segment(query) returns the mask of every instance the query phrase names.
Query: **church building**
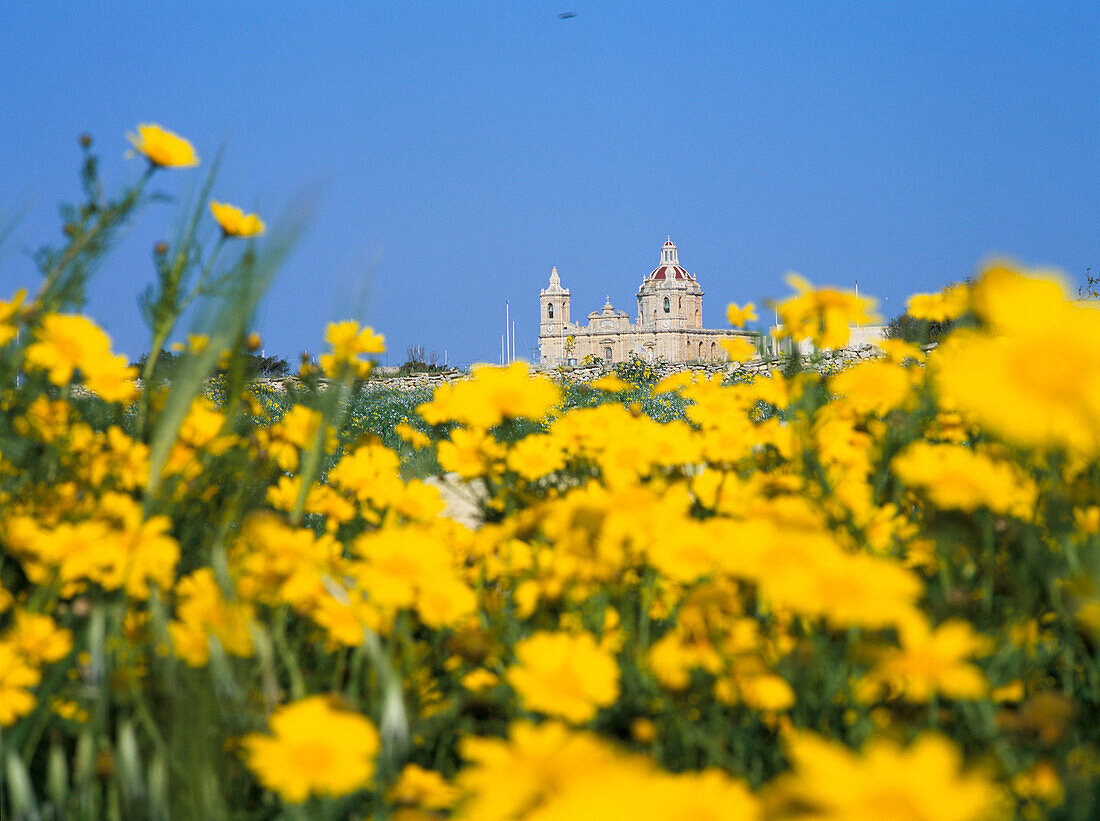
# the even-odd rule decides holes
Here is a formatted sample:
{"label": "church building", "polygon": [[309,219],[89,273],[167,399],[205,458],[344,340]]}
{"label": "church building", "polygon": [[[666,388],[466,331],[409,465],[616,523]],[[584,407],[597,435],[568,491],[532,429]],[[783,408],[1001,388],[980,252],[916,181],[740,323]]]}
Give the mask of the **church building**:
{"label": "church building", "polygon": [[676,246],[669,238],[661,248],[659,265],[643,279],[637,293],[637,323],[632,323],[627,313],[614,309],[608,296],[602,311],[589,312],[585,326],[570,320],[570,291],[562,286],[556,267],[551,272],[548,287],[540,291],[540,364],[549,367],[581,363],[590,354],[606,363],[623,362],[635,356],[648,361],[659,359],[672,362],[726,361],[729,357],[719,343],[723,339],[742,338],[756,345],[759,334],[734,328],[715,330],[703,328],[702,309],[703,290],[694,276],[680,266]]}

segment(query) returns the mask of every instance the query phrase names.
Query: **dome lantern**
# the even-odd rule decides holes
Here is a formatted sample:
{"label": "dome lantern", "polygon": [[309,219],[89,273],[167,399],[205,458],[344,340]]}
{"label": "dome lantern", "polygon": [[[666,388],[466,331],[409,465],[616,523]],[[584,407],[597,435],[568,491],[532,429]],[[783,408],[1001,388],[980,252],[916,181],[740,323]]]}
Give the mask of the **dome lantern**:
{"label": "dome lantern", "polygon": [[693,279],[687,271],[679,265],[677,247],[671,240],[670,235],[661,248],[660,261],[658,267],[652,271],[647,279],[660,281],[665,280],[689,280]]}

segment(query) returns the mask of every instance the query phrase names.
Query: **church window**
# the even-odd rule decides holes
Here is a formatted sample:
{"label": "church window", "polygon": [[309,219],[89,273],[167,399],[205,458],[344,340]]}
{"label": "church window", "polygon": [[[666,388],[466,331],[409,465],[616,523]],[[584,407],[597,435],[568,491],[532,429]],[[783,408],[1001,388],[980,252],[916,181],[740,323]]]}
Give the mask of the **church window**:
{"label": "church window", "polygon": [[664,313],[670,313],[670,301],[668,297],[664,297],[663,306]]}
{"label": "church window", "polygon": [[552,303],[548,303],[547,307],[548,309],[548,318],[553,319],[554,317],[554,309]]}

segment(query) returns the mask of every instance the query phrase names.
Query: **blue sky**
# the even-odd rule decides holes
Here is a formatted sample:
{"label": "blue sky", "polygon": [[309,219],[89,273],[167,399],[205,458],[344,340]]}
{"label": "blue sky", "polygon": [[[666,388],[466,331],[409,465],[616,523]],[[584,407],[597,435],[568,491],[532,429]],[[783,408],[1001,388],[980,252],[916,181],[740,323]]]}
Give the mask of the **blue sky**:
{"label": "blue sky", "polygon": [[[704,325],[721,328],[726,304],[786,295],[783,274],[794,269],[816,283],[845,285],[884,298],[882,314],[899,313],[906,295],[968,276],[991,253],[1062,269],[1076,283],[1100,264],[1100,3],[649,2],[642,0],[505,0],[444,3],[411,1],[399,3],[11,3],[0,6],[0,182],[0,214],[27,212],[0,253],[0,299],[38,279],[26,250],[60,237],[57,204],[77,198],[78,134],[92,133],[112,191],[137,178],[142,164],[124,158],[125,134],[140,122],[157,122],[191,139],[205,159],[226,148],[215,196],[274,217],[299,201],[313,200],[315,215],[264,304],[258,323],[269,355],[321,350],[325,322],[353,316],[385,333],[392,365],[415,343],[457,362],[497,361],[506,299],[511,304],[520,355],[537,345],[538,295],[555,263],[572,294],[574,318],[611,302],[632,315],[637,284],[654,266],[667,233],[679,244],[681,261],[705,287]],[[162,203],[144,212],[92,284],[88,311],[111,332],[117,349],[135,357],[149,346],[135,300],[152,275],[149,248],[174,225],[175,209]],[[182,199],[202,171],[161,172],[157,188]]]}

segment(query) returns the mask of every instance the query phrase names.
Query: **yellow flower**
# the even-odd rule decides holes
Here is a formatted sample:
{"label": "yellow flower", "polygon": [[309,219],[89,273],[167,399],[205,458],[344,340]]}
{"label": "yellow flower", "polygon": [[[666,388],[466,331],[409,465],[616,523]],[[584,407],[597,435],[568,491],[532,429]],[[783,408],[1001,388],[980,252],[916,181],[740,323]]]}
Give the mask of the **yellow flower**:
{"label": "yellow flower", "polygon": [[11,725],[16,719],[34,710],[35,698],[29,690],[38,684],[41,676],[39,670],[28,663],[19,648],[7,641],[0,641],[0,727]]}
{"label": "yellow flower", "polygon": [[814,289],[809,282],[794,273],[787,276],[788,283],[798,291],[797,295],[788,299],[777,306],[782,325],[778,336],[791,338],[797,342],[810,337],[816,347],[830,349],[840,348],[847,344],[850,324],[871,323],[879,319],[872,311],[874,300],[857,296],[853,293],[827,288]]}
{"label": "yellow flower", "polygon": [[499,683],[499,677],[495,674],[482,668],[478,668],[464,675],[460,681],[461,685],[468,690],[475,693],[479,693],[496,685]]}
{"label": "yellow flower", "polygon": [[484,821],[577,821],[581,819],[646,819],[650,821],[758,821],[762,816],[759,802],[742,782],[716,770],[675,774],[656,768],[651,758],[619,752],[611,744],[589,733],[571,732],[555,721],[536,726],[519,721],[511,726],[509,740],[468,737],[460,742],[460,754],[471,764],[460,772],[457,781],[465,796],[456,818]]}
{"label": "yellow flower", "polygon": [[1014,679],[1007,684],[996,688],[990,691],[990,700],[995,704],[1011,703],[1015,704],[1023,701],[1025,693],[1025,687],[1023,681],[1019,679]]}
{"label": "yellow flower", "polygon": [[370,784],[380,743],[377,729],[362,715],[334,707],[326,696],[312,696],[276,709],[269,720],[272,735],[253,733],[241,739],[248,766],[264,786],[280,795],[286,801],[299,804],[311,795],[339,797],[362,789]]}
{"label": "yellow flower", "polygon": [[544,805],[580,782],[591,789],[598,784],[598,777],[614,765],[618,754],[612,746],[590,733],[571,731],[560,723],[551,721],[536,725],[526,722],[515,722],[509,729],[509,739],[466,736],[459,741],[459,754],[470,764],[458,773],[458,784],[466,796],[461,817],[494,821],[525,818],[530,808]]}
{"label": "yellow flower", "polygon": [[253,237],[263,234],[265,230],[265,223],[254,213],[245,215],[242,210],[234,206],[211,200],[210,209],[226,236],[231,237]]}
{"label": "yellow flower", "polygon": [[326,340],[332,348],[332,352],[321,356],[319,362],[326,375],[335,378],[340,376],[347,367],[358,377],[363,378],[368,374],[371,368],[371,362],[362,361],[359,357],[365,354],[377,354],[385,352],[384,337],[380,334],[376,334],[371,327],[361,328],[356,321],[349,320],[330,324],[326,327]]}
{"label": "yellow flower", "polygon": [[454,806],[459,796],[458,790],[447,782],[438,772],[428,770],[411,763],[402,770],[397,782],[387,793],[386,798],[391,803],[408,804],[431,810],[444,810]]}
{"label": "yellow flower", "polygon": [[473,591],[455,575],[455,559],[449,546],[451,533],[423,526],[407,525],[402,527],[386,526],[358,537],[353,544],[353,550],[362,560],[350,567],[350,572],[375,607],[388,616],[398,609],[415,607],[422,621],[428,626],[439,627],[453,625],[476,609],[477,601]]}
{"label": "yellow flower", "polygon": [[131,134],[127,135],[136,152],[145,156],[154,166],[167,167],[189,167],[199,165],[199,160],[190,142],[156,124],[138,124],[138,135]]}
{"label": "yellow flower", "polygon": [[59,628],[50,616],[18,610],[15,614],[15,621],[5,640],[11,642],[29,663],[37,665],[44,663],[58,661],[68,655],[72,648],[72,638],[70,630]]}
{"label": "yellow flower", "polygon": [[872,740],[861,753],[807,732],[791,734],[788,745],[794,771],[771,787],[778,795],[797,806],[804,807],[816,819],[875,821],[976,821],[998,816],[1000,794],[991,780],[981,773],[962,774],[962,759],[956,747],[943,736],[926,733],[905,749],[888,740]]}
{"label": "yellow flower", "polygon": [[464,479],[472,479],[492,472],[493,466],[504,454],[504,449],[492,435],[482,430],[457,428],[451,432],[450,442],[445,440],[438,444],[438,461],[445,470],[457,473]]}
{"label": "yellow flower", "polygon": [[619,693],[619,669],[611,654],[598,646],[593,636],[587,632],[573,635],[543,631],[535,634],[516,645],[518,664],[508,670],[507,679],[520,696],[526,709],[541,712],[579,724],[589,721],[600,708],[612,704]]}
{"label": "yellow flower", "polygon": [[876,360],[862,363],[842,371],[832,378],[830,387],[845,398],[845,404],[860,414],[882,415],[894,408],[902,405],[911,394],[911,380],[907,370],[886,360]]}
{"label": "yellow flower", "polygon": [[658,732],[657,726],[651,719],[644,717],[638,717],[632,720],[630,727],[631,731],[631,737],[637,742],[641,744],[650,744],[657,738]]}
{"label": "yellow flower", "polygon": [[830,534],[754,520],[730,527],[724,543],[738,544],[738,550],[725,553],[730,574],[756,581],[763,597],[774,607],[809,616],[822,617],[835,627],[842,629],[853,626],[879,628],[902,623],[912,617],[915,603],[923,589],[919,578],[894,559],[844,551]]}
{"label": "yellow flower", "polygon": [[1052,807],[1060,805],[1063,801],[1065,796],[1065,789],[1055,767],[1048,761],[1039,761],[1029,770],[1021,773],[1012,779],[1012,786],[1015,793],[1022,798],[1032,799]]}
{"label": "yellow flower", "polygon": [[738,362],[743,362],[751,358],[757,353],[756,346],[747,340],[740,338],[734,338],[730,339],[720,339],[719,344],[727,353],[731,361]]}
{"label": "yellow flower", "polygon": [[1086,508],[1074,508],[1073,515],[1075,527],[1078,533],[1084,536],[1093,536],[1100,532],[1100,507],[1092,505]]}
{"label": "yellow flower", "polygon": [[740,700],[753,709],[765,712],[772,712],[790,709],[795,704],[796,696],[793,689],[787,681],[778,675],[770,674],[752,675],[740,677],[737,682]]}
{"label": "yellow flower", "polygon": [[740,308],[736,303],[731,303],[727,309],[727,319],[730,324],[737,327],[743,327],[746,322],[751,321],[756,321],[755,304],[751,302]]}
{"label": "yellow flower", "polygon": [[700,772],[671,773],[654,770],[641,760],[631,760],[589,775],[587,779],[569,787],[535,811],[524,817],[530,821],[574,821],[578,819],[645,819],[649,821],[757,821],[762,817],[759,803],[744,783],[715,768]]}
{"label": "yellow flower", "polygon": [[590,387],[599,390],[611,393],[620,392],[628,389],[632,386],[613,373],[609,373],[590,383]]}
{"label": "yellow flower", "polygon": [[909,297],[906,308],[907,314],[915,319],[942,322],[954,319],[965,313],[969,306],[970,291],[965,284],[956,284],[938,293],[932,294],[914,294]]}
{"label": "yellow flower", "polygon": [[428,446],[431,442],[428,436],[415,428],[406,421],[402,421],[394,427],[394,432],[413,448],[418,449]]}
{"label": "yellow flower", "polygon": [[510,470],[514,471],[527,481],[533,481],[564,467],[567,459],[565,452],[552,436],[541,434],[535,434],[523,438],[512,446],[507,455],[507,465]]}
{"label": "yellow flower", "polygon": [[1014,465],[962,447],[949,444],[936,445],[920,441],[910,445],[892,461],[893,472],[906,484],[921,488],[935,505],[947,509],[957,509],[969,512],[984,506],[996,512],[1028,519],[1033,513],[1038,491],[1035,485]]}
{"label": "yellow flower", "polygon": [[454,625],[477,610],[477,598],[473,591],[463,582],[449,575],[436,574],[423,580],[420,586],[417,599],[417,612],[422,622],[427,626],[439,629]]}
{"label": "yellow flower", "polygon": [[51,699],[50,706],[54,713],[66,720],[82,723],[87,721],[88,717],[88,712],[76,702],[55,697]]}
{"label": "yellow flower", "polygon": [[945,404],[962,412],[985,428],[1018,444],[1044,448],[1066,448],[1094,457],[1100,449],[1100,309],[1068,300],[1062,282],[1043,271],[1019,271],[1000,263],[987,270],[973,290],[973,309],[986,330],[954,332],[928,359]]}
{"label": "yellow flower", "polygon": [[16,322],[20,315],[22,304],[26,296],[26,291],[21,289],[15,293],[11,300],[6,302],[0,300],[0,346],[6,345],[16,336],[18,329]]}
{"label": "yellow flower", "polygon": [[108,402],[127,401],[135,394],[132,381],[137,375],[136,369],[127,366],[124,357],[111,354],[109,337],[90,320],[81,315],[49,314],[43,318],[41,326],[35,333],[36,341],[27,348],[25,358],[29,366],[48,371],[49,380],[60,387],[68,385],[77,369],[82,373],[88,388]]}
{"label": "yellow flower", "polygon": [[526,363],[517,362],[505,367],[482,365],[473,367],[470,379],[454,384],[446,384],[438,387],[432,401],[417,407],[417,413],[429,424],[434,425],[449,421],[457,421],[467,426],[487,429],[507,419],[522,417],[533,419],[541,419],[559,400],[560,392],[556,385],[548,379],[531,374]]}
{"label": "yellow flower", "polygon": [[175,619],[168,625],[175,655],[191,666],[202,667],[209,661],[209,647],[211,634],[220,641],[227,653],[243,657],[251,656],[253,648],[249,626],[253,611],[251,606],[235,601],[227,602],[211,568],[202,567],[177,582],[176,591],[179,602]]}
{"label": "yellow flower", "polygon": [[874,669],[860,682],[859,691],[863,700],[872,700],[885,690],[889,695],[897,695],[910,702],[925,703],[935,694],[957,699],[977,699],[985,695],[989,687],[981,671],[967,660],[972,656],[989,654],[993,644],[987,637],[974,633],[967,622],[955,620],[947,622],[932,630],[922,617],[904,625],[900,631],[902,648],[886,650]]}
{"label": "yellow flower", "polygon": [[653,387],[652,391],[654,394],[668,392],[676,392],[693,383],[694,375],[692,371],[688,370],[684,370],[670,374],[662,379]]}

